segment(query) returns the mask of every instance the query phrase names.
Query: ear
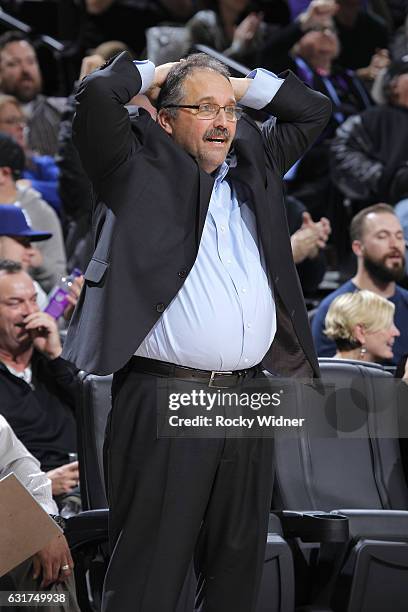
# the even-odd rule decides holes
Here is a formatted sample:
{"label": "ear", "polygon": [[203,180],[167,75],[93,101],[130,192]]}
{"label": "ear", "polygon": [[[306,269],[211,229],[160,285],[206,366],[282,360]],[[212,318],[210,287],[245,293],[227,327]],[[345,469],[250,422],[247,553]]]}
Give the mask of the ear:
{"label": "ear", "polygon": [[351,245],[353,252],[357,257],[362,256],[363,252],[364,252],[364,248],[361,241],[357,240],[354,240]]}
{"label": "ear", "polygon": [[173,131],[172,123],[172,119],[166,111],[165,109],[161,109],[158,114],[157,117],[157,121],[160,126],[170,135],[172,135]]}
{"label": "ear", "polygon": [[365,343],[366,337],[364,326],[360,324],[357,324],[353,329],[353,335],[356,340],[361,344],[363,345]]}
{"label": "ear", "polygon": [[8,167],[0,167],[0,184],[3,185],[4,185],[5,182],[9,181],[11,176],[12,176],[12,172],[10,168]]}

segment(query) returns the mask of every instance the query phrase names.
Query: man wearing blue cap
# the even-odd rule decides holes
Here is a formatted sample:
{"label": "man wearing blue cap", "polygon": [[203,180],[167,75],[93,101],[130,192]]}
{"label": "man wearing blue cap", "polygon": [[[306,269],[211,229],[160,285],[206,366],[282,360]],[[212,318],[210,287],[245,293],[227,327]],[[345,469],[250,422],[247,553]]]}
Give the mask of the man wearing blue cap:
{"label": "man wearing blue cap", "polygon": [[[35,231],[29,225],[23,210],[13,205],[4,205],[0,207],[0,259],[5,259],[19,262],[26,272],[30,268],[39,266],[42,262],[42,256],[39,250],[32,246],[32,242],[36,242],[49,239],[52,235],[51,233]],[[33,280],[37,293],[37,304],[42,311],[48,303],[47,295],[37,282]]]}

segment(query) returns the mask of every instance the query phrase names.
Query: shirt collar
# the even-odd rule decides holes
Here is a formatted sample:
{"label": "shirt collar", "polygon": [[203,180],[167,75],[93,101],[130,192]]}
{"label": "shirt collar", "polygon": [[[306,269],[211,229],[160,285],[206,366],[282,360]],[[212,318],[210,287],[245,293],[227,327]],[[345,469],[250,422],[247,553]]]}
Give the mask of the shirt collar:
{"label": "shirt collar", "polygon": [[229,164],[225,160],[219,168],[215,176],[215,187],[218,187],[221,182],[222,182],[229,170]]}
{"label": "shirt collar", "polygon": [[18,371],[13,368],[12,367],[5,364],[4,364],[7,370],[13,375],[23,380],[28,384],[31,385],[32,381],[32,371],[31,366],[29,366],[22,371]]}

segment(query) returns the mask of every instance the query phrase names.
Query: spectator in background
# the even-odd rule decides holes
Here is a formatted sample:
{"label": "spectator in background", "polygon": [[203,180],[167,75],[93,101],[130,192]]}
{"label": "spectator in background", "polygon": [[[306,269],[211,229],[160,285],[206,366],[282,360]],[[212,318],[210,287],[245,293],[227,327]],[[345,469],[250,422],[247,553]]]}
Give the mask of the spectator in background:
{"label": "spectator in background", "polygon": [[400,168],[404,166],[408,160],[408,57],[391,64],[383,81],[383,89],[387,104],[371,108],[358,115],[352,116],[339,127],[331,147],[331,170],[332,180],[345,197],[358,201],[360,207],[381,200],[393,203],[399,200],[390,201],[394,180]]}
{"label": "spectator in background", "polygon": [[391,206],[381,203],[362,210],[353,218],[350,228],[353,252],[357,257],[357,274],[324,299],[319,306],[312,322],[312,333],[318,355],[322,357],[332,357],[336,351],[335,343],[324,334],[326,315],[330,305],[337,296],[346,293],[366,289],[386,298],[395,305],[395,324],[402,334],[395,339],[393,363],[397,364],[403,355],[408,354],[408,291],[398,286],[397,282],[403,279],[405,272],[405,243],[401,225]]}
{"label": "spectator in background", "polygon": [[[42,256],[40,251],[31,243],[50,239],[51,235],[45,232],[35,232],[29,225],[23,210],[13,205],[0,205],[0,260],[8,260],[15,261],[21,264],[24,271],[30,273],[32,269],[41,265],[42,261]],[[64,317],[66,321],[69,321],[80,294],[83,282],[83,277],[79,276],[74,279],[68,295],[69,304],[64,311]],[[33,280],[34,285],[37,293],[37,302],[40,309],[44,310],[48,304],[49,298],[37,281]]]}
{"label": "spectator in background", "polygon": [[332,18],[335,14],[338,8],[335,0],[312,0],[302,13],[291,23],[285,26],[277,28],[269,32],[259,53],[259,64],[275,72],[280,72],[284,70],[289,66],[293,67],[293,62],[290,55],[290,51],[294,46],[302,37],[307,32],[318,29],[331,28],[333,23]]}
{"label": "spectator in background", "polygon": [[0,133],[0,204],[12,204],[21,208],[26,212],[29,222],[33,229],[50,233],[52,238],[38,245],[43,257],[42,265],[33,269],[33,276],[48,293],[52,288],[66,273],[66,259],[61,226],[55,211],[41,198],[39,193],[30,187],[16,184],[25,166],[25,159],[23,150],[14,139],[7,135]]}
{"label": "spectator in background", "polygon": [[299,77],[314,89],[323,93],[332,100],[332,114],[329,122],[320,138],[291,171],[287,177],[288,193],[302,201],[316,220],[328,213],[331,190],[329,171],[330,155],[330,143],[336,132],[337,127],[348,117],[370,106],[371,100],[362,82],[353,72],[344,69],[335,63],[340,49],[339,42],[332,22],[328,21],[326,25],[317,26],[304,34],[293,49],[292,67]]}
{"label": "spectator in background", "polygon": [[135,55],[139,55],[145,47],[145,30],[163,21],[186,20],[194,13],[193,0],[81,0],[81,22],[79,36],[79,52],[81,57],[105,41],[110,40],[121,40],[130,48]]}
{"label": "spectator in background", "polygon": [[13,137],[20,146],[24,149],[26,165],[21,177],[25,180],[25,184],[32,187],[39,192],[46,202],[52,206],[58,214],[60,211],[61,203],[58,191],[58,187],[59,169],[53,157],[46,155],[38,155],[29,150],[27,143],[28,130],[27,129],[27,120],[20,104],[16,97],[3,94],[0,94],[0,132],[6,133]]}
{"label": "spectator in background", "polygon": [[76,428],[74,412],[78,401],[77,390],[76,368],[60,357],[62,350],[58,329],[54,320],[51,316],[39,310],[33,281],[19,263],[7,261],[0,261],[0,412],[9,422],[18,437],[38,460],[52,482],[52,491],[63,506],[63,499],[58,497],[70,493],[78,484],[78,462],[69,462],[69,454],[76,452]]}
{"label": "spectator in background", "polygon": [[[259,63],[263,66],[276,72],[280,72],[292,64],[289,54],[290,50],[297,44],[304,35],[310,31],[323,31],[327,29],[336,32],[339,57],[336,63],[342,67],[342,72],[347,74],[351,67],[343,63],[342,52],[343,39],[339,34],[337,23],[334,19],[339,9],[339,4],[332,0],[312,0],[291,24],[269,32],[260,55]],[[363,67],[357,71],[357,76],[371,86],[371,82],[382,68],[388,65],[389,61],[388,52],[384,49],[375,49]]]}
{"label": "spectator in background", "polygon": [[[46,589],[52,593],[60,593],[69,590],[69,601],[56,607],[54,612],[79,612],[72,573],[74,565],[68,544],[63,534],[55,537],[44,547],[33,556],[22,563],[0,579],[0,587],[1,591],[10,590],[23,590],[36,591]],[[11,473],[15,475],[42,508],[56,520],[61,527],[63,518],[58,516],[58,509],[52,497],[51,482],[41,470],[39,463],[20,441],[4,417],[0,416],[0,478],[4,478]],[[39,610],[43,607],[34,604],[29,608]]]}
{"label": "spectator in background", "polygon": [[[341,48],[340,54],[338,60],[341,65],[352,70],[356,70],[360,77],[372,79],[372,75],[367,70],[378,50],[386,50],[388,46],[388,33],[386,24],[381,18],[368,11],[363,8],[362,0],[336,0],[339,8],[334,19],[340,42]],[[359,69],[364,69],[360,72],[359,73]]]}
{"label": "spectator in background", "polygon": [[294,198],[287,196],[285,200],[289,231],[291,238],[292,253],[298,272],[303,292],[306,295],[314,292],[323,278],[326,268],[323,252],[331,232],[330,222],[324,217],[317,223],[313,222],[311,217],[302,203]]}
{"label": "spectator in background", "polygon": [[41,94],[42,86],[42,77],[35,50],[27,38],[19,32],[13,31],[8,31],[0,36],[0,89],[1,93],[15,96],[23,106],[24,111],[28,119],[28,145],[30,149],[41,155],[55,155],[57,151],[58,137],[60,118],[65,102],[65,98],[47,97]]}
{"label": "spectator in background", "polygon": [[211,47],[229,57],[250,66],[256,63],[255,52],[262,46],[266,32],[262,13],[251,12],[242,19],[249,7],[251,0],[217,0],[215,10],[202,10],[195,14],[186,25],[191,48],[196,44],[203,44]]}
{"label": "spectator in background", "polygon": [[[37,232],[31,229],[28,224],[23,210],[13,205],[0,205],[0,260],[9,260],[19,262],[22,266],[23,270],[29,272],[31,268],[38,267],[42,261],[42,256],[39,250],[32,246],[32,242],[42,241],[50,238],[51,234],[44,232]],[[48,302],[47,295],[38,283],[34,280],[34,284],[37,294],[37,304],[42,311],[46,306]]]}
{"label": "spectator in background", "polygon": [[328,338],[335,342],[337,351],[334,357],[344,359],[354,359],[364,361],[382,363],[393,359],[393,347],[395,339],[401,334],[394,323],[395,305],[388,300],[368,290],[362,290],[354,293],[345,293],[335,298],[329,308],[325,320],[325,328],[324,332]]}

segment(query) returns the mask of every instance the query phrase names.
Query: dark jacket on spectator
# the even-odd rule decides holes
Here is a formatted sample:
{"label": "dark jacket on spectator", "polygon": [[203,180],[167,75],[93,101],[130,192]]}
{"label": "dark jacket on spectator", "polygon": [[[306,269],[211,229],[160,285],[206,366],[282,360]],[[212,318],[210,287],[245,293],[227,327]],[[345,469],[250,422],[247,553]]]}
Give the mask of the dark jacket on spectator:
{"label": "dark jacket on spectator", "polygon": [[408,159],[408,108],[385,105],[369,109],[360,114],[349,118],[337,131],[336,137],[332,144],[331,168],[332,178],[343,195],[351,199],[362,201],[369,204],[380,201],[390,201],[391,186],[395,175],[399,169]]}
{"label": "dark jacket on spectator", "polygon": [[291,175],[287,184],[289,193],[303,202],[311,213],[315,220],[328,213],[328,203],[330,199],[330,183],[329,176],[330,152],[329,147],[339,125],[350,116],[365,109],[371,105],[372,101],[360,79],[351,71],[333,63],[330,75],[322,76],[300,57],[295,57],[290,66],[297,74],[300,79],[315,90],[325,94],[332,102],[332,113],[328,124],[316,143],[302,157]]}
{"label": "dark jacket on spectator", "polygon": [[34,350],[31,363],[32,371],[31,385],[10,372],[4,364],[0,362],[0,412],[8,421],[20,440],[40,462],[43,470],[47,471],[67,463],[69,459],[68,454],[76,451],[76,428],[74,412],[78,402],[78,381],[76,377],[77,369],[69,362],[61,358],[50,360]]}

